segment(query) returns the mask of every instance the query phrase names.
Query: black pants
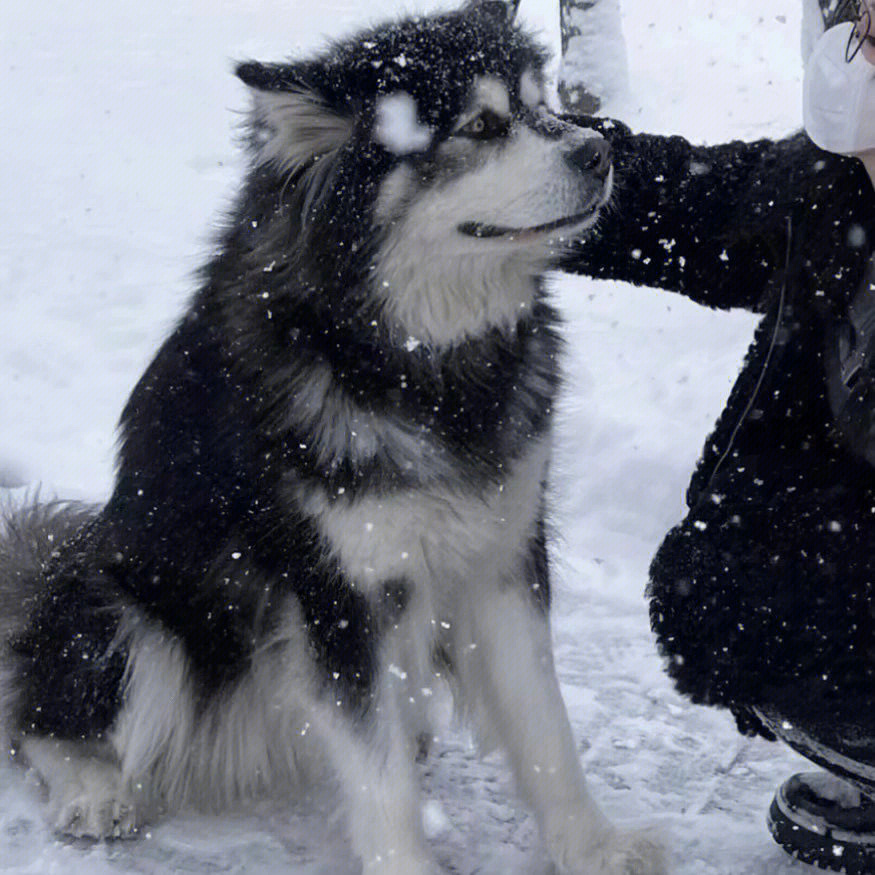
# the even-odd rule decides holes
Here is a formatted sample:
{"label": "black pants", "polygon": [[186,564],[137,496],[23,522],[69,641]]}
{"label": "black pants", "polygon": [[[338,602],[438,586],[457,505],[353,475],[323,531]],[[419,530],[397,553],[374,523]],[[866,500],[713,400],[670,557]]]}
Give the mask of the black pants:
{"label": "black pants", "polygon": [[[871,768],[875,783],[875,530],[875,491],[870,469],[855,473],[843,466],[844,481],[823,477],[816,483],[793,474],[764,475],[744,490],[736,483],[715,483],[682,523],[667,535],[651,566],[651,619],[659,646],[679,690],[696,702],[766,715],[766,727],[796,747],[822,745]],[[786,723],[810,741],[801,741],[782,726]],[[757,730],[758,720],[742,726],[745,731]]]}
{"label": "black pants", "polygon": [[835,725],[816,723],[797,725],[788,718],[767,709],[756,709],[757,714],[769,730],[796,751],[820,767],[855,784],[867,796],[875,799],[875,738],[865,726],[851,722]]}

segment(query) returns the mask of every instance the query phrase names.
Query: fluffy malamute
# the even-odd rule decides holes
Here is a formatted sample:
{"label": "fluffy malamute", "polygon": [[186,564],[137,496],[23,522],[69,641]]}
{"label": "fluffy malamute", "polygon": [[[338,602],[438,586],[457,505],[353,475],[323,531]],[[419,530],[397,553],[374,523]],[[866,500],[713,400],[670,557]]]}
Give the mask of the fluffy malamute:
{"label": "fluffy malamute", "polygon": [[486,740],[502,746],[561,873],[661,873],[658,849],[645,838],[619,835],[590,800],[554,672],[547,615],[550,593],[545,526],[545,492],[560,349],[555,313],[544,297],[541,274],[555,262],[565,237],[578,236],[594,222],[612,183],[608,146],[596,133],[563,124],[544,108],[541,48],[509,20],[507,4],[486,1],[451,13],[399,21],[338,43],[319,58],[279,64],[241,63],[236,72],[251,91],[250,168],[229,223],[187,312],[137,385],[122,415],[117,483],[103,509],[36,506],[11,517],[0,551],[0,575],[11,647],[4,665],[4,717],[18,754],[45,779],[53,822],[61,832],[99,837],[128,834],[159,811],[190,804],[214,808],[262,793],[294,794],[304,765],[327,761],[346,797],[350,838],[367,874],[416,875],[438,871],[422,834],[414,750],[436,677],[452,676],[458,700]]}

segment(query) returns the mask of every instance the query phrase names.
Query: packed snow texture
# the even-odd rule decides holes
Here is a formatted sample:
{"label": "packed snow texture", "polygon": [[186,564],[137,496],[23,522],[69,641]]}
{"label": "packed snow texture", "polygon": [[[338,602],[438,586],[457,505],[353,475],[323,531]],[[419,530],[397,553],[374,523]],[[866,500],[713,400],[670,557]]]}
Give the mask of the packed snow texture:
{"label": "packed snow texture", "polygon": [[[274,60],[322,47],[325,40],[403,10],[426,8],[423,0],[378,0],[366,7],[346,0],[282,4],[260,0],[46,3],[6,3],[0,37],[5,148],[1,152],[4,245],[0,254],[0,492],[15,498],[40,486],[42,494],[101,501],[111,488],[115,422],[130,388],[180,313],[242,168],[234,130],[248,97],[230,73],[230,58]],[[672,691],[653,646],[643,594],[649,560],[667,529],[681,518],[688,475],[731,386],[755,323],[747,313],[713,313],[672,294],[557,276],[554,291],[567,320],[568,360],[555,463],[556,601],[554,628],[559,674],[592,790],[612,818],[661,824],[679,875],[785,875],[810,871],[773,846],[763,822],[774,787],[803,763],[782,747],[737,736],[730,715],[690,704]],[[605,108],[637,129],[680,133],[700,142],[783,135],[800,125],[800,0],[674,0],[670,3],[621,0],[630,88]],[[233,814],[172,816],[150,828],[139,841],[92,845],[57,841],[42,821],[38,788],[32,777],[0,768],[0,869],[12,875],[204,872],[323,875],[355,871],[329,796]],[[479,760],[464,732],[448,727],[423,767],[425,829],[445,867],[462,875],[525,875],[547,871],[536,827],[517,799],[500,759]],[[558,13],[552,0],[522,0],[522,16],[558,50]]]}

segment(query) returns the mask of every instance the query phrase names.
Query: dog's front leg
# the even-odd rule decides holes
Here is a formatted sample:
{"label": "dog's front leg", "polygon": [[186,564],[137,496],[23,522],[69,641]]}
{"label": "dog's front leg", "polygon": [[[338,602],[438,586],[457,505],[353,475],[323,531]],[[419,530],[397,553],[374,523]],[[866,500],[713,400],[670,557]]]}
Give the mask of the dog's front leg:
{"label": "dog's front leg", "polygon": [[533,597],[529,587],[511,579],[471,587],[467,623],[469,641],[457,649],[463,662],[463,682],[468,696],[477,697],[490,735],[498,739],[506,753],[522,794],[535,811],[550,855],[561,875],[660,875],[665,871],[661,849],[646,834],[628,836],[615,829],[596,805],[588,791],[554,669],[551,641],[546,613]]}
{"label": "dog's front leg", "polygon": [[390,641],[379,643],[379,664],[373,690],[367,695],[368,703],[359,714],[351,715],[338,706],[324,720],[318,731],[325,740],[330,761],[339,779],[347,810],[351,843],[362,862],[364,875],[438,875],[440,870],[427,847],[423,831],[419,788],[415,765],[415,738],[406,722],[403,698],[408,695],[405,668],[395,658]]}

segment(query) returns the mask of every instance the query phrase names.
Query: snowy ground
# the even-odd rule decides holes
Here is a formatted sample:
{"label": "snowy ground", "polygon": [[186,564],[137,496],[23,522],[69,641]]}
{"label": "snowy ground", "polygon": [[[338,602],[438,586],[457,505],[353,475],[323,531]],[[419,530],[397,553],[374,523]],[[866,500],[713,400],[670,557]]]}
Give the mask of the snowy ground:
{"label": "snowy ground", "polygon": [[[392,0],[363,4],[336,0],[279,3],[262,0],[153,0],[149,3],[5,3],[0,41],[4,147],[0,155],[0,185],[4,194],[0,263],[0,497],[42,484],[43,494],[101,500],[110,489],[115,419],[133,383],[179,312],[191,288],[190,274],[207,250],[211,225],[232,191],[240,169],[231,131],[245,102],[242,89],[229,74],[230,58],[278,59],[403,7]],[[559,549],[555,631],[559,668],[581,751],[595,793],[613,817],[662,822],[671,833],[678,875],[787,875],[809,871],[772,845],[762,821],[774,787],[801,762],[778,746],[743,740],[727,715],[691,706],[672,692],[654,652],[642,595],[648,562],[665,531],[682,516],[685,484],[706,433],[722,405],[753,329],[749,315],[710,313],[672,295],[557,277],[556,295],[568,318],[569,362],[557,471]],[[674,0],[670,3],[622,0],[632,82],[629,95],[608,109],[636,128],[677,133],[708,141],[787,133],[800,123],[799,0]],[[155,827],[139,842],[93,846],[58,843],[41,822],[37,789],[18,772],[0,768],[0,870],[12,873],[327,873],[354,872],[327,802],[220,817],[178,816]],[[436,852],[448,868],[463,875],[543,872],[542,854],[533,822],[519,809],[500,761],[479,762],[464,736],[448,729],[425,770],[427,820]],[[552,0],[523,0],[522,13],[554,45],[558,29]]]}

